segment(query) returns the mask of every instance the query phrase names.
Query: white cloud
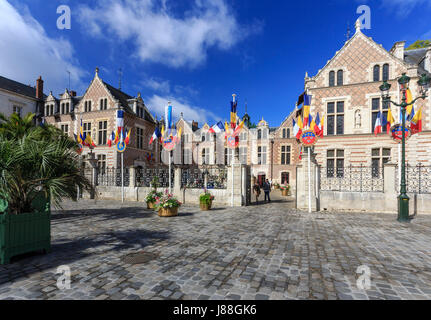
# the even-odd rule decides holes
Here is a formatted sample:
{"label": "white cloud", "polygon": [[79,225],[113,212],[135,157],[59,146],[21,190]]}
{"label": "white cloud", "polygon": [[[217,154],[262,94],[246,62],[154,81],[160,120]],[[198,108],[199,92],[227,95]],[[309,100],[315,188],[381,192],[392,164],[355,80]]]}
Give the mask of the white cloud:
{"label": "white cloud", "polygon": [[206,109],[190,105],[185,101],[181,101],[167,97],[158,95],[154,95],[145,101],[145,103],[153,113],[155,112],[159,120],[164,114],[166,105],[167,105],[168,101],[171,101],[173,108],[174,119],[177,120],[179,119],[181,112],[185,120],[190,121],[194,120],[200,122],[198,123],[203,124],[206,122],[212,123],[212,122],[221,120],[221,118]]}
{"label": "white cloud", "polygon": [[180,15],[169,10],[169,4],[176,2],[164,0],[99,0],[96,5],[92,6],[85,5],[80,7],[79,15],[82,23],[85,24],[85,31],[96,37],[114,38],[123,43],[129,40],[136,45],[136,55],[142,62],[155,62],[174,67],[181,67],[186,66],[195,67],[205,62],[208,49],[213,47],[223,50],[228,50],[251,33],[255,33],[261,31],[261,25],[258,23],[248,28],[244,27],[239,24],[224,0],[195,0],[192,4],[192,8]]}
{"label": "white cloud", "polygon": [[142,84],[144,87],[149,88],[157,92],[167,94],[171,92],[171,88],[170,81],[168,80],[159,80],[154,78],[150,78],[148,79],[143,81]]}
{"label": "white cloud", "polygon": [[26,7],[20,8],[19,11],[5,0],[0,0],[0,41],[1,45],[0,54],[0,75],[4,76],[23,83],[34,85],[37,78],[41,75],[45,82],[44,91],[53,90],[54,94],[62,93],[68,85],[68,77],[67,70],[71,72],[71,83],[75,85],[75,89],[81,89],[82,84],[81,79],[84,74],[73,57],[73,49],[71,44],[67,41],[63,39],[53,39],[48,36],[43,28],[31,15]]}

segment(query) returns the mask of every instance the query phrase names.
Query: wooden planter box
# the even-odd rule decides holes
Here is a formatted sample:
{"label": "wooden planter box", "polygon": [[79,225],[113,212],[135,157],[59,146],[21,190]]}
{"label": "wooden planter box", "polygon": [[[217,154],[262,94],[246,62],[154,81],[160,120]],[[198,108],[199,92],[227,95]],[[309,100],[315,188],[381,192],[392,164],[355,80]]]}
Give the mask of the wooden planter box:
{"label": "wooden planter box", "polygon": [[147,202],[147,209],[155,209],[155,203],[153,202]]}
{"label": "wooden planter box", "polygon": [[212,204],[212,202],[209,203],[209,204],[202,202],[200,204],[200,210],[203,211],[207,211],[211,210]]}
{"label": "wooden planter box", "polygon": [[0,215],[0,264],[8,264],[11,257],[18,255],[36,251],[43,251],[48,254],[51,250],[51,228],[50,224],[51,220],[50,205],[49,201],[39,197],[34,203],[35,212],[16,215],[9,214],[7,211]]}
{"label": "wooden planter box", "polygon": [[178,216],[178,207],[174,208],[160,208],[158,211],[158,215],[161,217],[171,217]]}
{"label": "wooden planter box", "polygon": [[282,190],[282,196],[288,196],[288,192],[290,191],[286,190]]}

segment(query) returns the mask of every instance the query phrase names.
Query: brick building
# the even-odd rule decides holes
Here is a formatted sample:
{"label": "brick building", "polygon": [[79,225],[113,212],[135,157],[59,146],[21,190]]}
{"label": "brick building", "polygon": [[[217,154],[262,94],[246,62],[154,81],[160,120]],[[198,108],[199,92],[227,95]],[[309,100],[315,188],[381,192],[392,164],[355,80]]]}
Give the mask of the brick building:
{"label": "brick building", "polygon": [[95,75],[88,88],[82,96],[77,96],[75,92],[67,90],[57,98],[52,93],[45,99],[44,112],[46,122],[56,126],[72,137],[79,132],[80,124],[82,119],[84,133],[90,134],[97,147],[92,151],[88,147],[84,148],[83,154],[84,160],[90,152],[95,153],[100,168],[115,167],[120,167],[120,155],[114,146],[109,148],[107,143],[110,133],[115,130],[117,110],[124,110],[124,126],[132,129],[130,143],[124,154],[124,163],[126,167],[145,167],[159,162],[160,158],[159,146],[157,142],[149,147],[149,142],[156,126],[156,121],[147,108],[139,93],[135,98],[110,85],[101,79],[97,67]]}
{"label": "brick building", "polygon": [[[375,137],[373,132],[377,114],[380,110],[386,116],[389,105],[382,102],[379,87],[385,79],[392,85],[390,93],[392,101],[401,101],[399,86],[397,80],[404,72],[411,78],[410,88],[414,97],[421,95],[417,83],[421,74],[431,72],[431,47],[415,50],[405,50],[405,42],[396,42],[389,52],[361,32],[359,23],[356,23],[356,32],[324,67],[314,77],[305,77],[305,88],[308,94],[312,96],[311,110],[312,116],[318,112],[325,117],[324,138],[319,140],[315,148],[316,157],[321,166],[336,170],[352,165],[374,166],[378,167],[389,161],[397,163],[399,157],[398,144],[385,132]],[[407,142],[407,161],[411,164],[421,163],[430,166],[431,156],[429,152],[431,145],[431,117],[430,98],[416,102],[414,107],[416,111],[423,106],[423,132],[412,136]],[[392,112],[397,121],[399,109],[391,105]]]}

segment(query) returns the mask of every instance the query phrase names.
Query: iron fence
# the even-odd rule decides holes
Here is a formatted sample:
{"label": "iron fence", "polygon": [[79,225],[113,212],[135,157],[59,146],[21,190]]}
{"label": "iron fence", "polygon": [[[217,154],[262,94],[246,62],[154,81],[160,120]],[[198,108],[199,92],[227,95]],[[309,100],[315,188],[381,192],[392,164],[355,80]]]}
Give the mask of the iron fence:
{"label": "iron fence", "polygon": [[384,192],[384,176],[382,167],[372,166],[353,166],[351,165],[347,167],[320,167],[320,189],[323,191],[359,192]]}
{"label": "iron fence", "polygon": [[[406,177],[407,191],[408,193],[423,194],[431,194],[431,166],[425,166],[420,163],[414,166],[406,164]],[[399,166],[396,169],[396,183],[397,191],[400,192],[400,183]]]}
{"label": "iron fence", "polygon": [[[158,186],[162,188],[169,188],[169,168],[162,167],[164,168],[146,168],[144,169],[140,168],[136,169],[135,182],[136,187],[151,187],[151,183],[156,176],[158,179]],[[172,187],[174,184],[174,170],[175,169],[171,168],[171,181]]]}
{"label": "iron fence", "polygon": [[[93,178],[93,168],[84,168],[83,172],[85,176],[90,182],[96,186],[114,186],[121,187],[121,168],[98,168],[95,173],[95,177]],[[124,186],[127,187],[130,185],[130,172],[129,168],[124,168]]]}
{"label": "iron fence", "polygon": [[181,188],[201,189],[205,188],[210,189],[227,189],[227,167],[223,166],[204,166],[206,167],[182,168],[181,175]]}

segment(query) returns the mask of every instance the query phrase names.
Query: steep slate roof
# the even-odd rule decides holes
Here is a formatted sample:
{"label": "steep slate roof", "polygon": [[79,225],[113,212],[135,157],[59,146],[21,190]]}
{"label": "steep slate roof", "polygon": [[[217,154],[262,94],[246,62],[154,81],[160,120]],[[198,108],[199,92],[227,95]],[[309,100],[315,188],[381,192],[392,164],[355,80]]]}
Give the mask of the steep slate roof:
{"label": "steep slate roof", "polygon": [[[112,86],[105,82],[103,82],[103,83],[110,92],[115,99],[117,99],[124,108],[127,111],[134,114],[134,111],[130,108],[128,99],[129,100],[131,100],[135,99],[135,98]],[[144,107],[145,116],[144,119],[150,122],[155,123],[152,117]]]}
{"label": "steep slate roof", "polygon": [[[0,76],[0,88],[26,96],[32,98],[36,99],[36,88],[26,85],[23,84],[13,80]],[[44,98],[48,97],[44,93]]]}
{"label": "steep slate roof", "polygon": [[426,48],[415,49],[411,50],[406,50],[404,56],[404,58],[405,62],[411,64],[419,66],[419,70],[421,74],[427,72],[423,67],[422,63],[425,57],[427,51],[431,49],[430,47],[426,47]]}

